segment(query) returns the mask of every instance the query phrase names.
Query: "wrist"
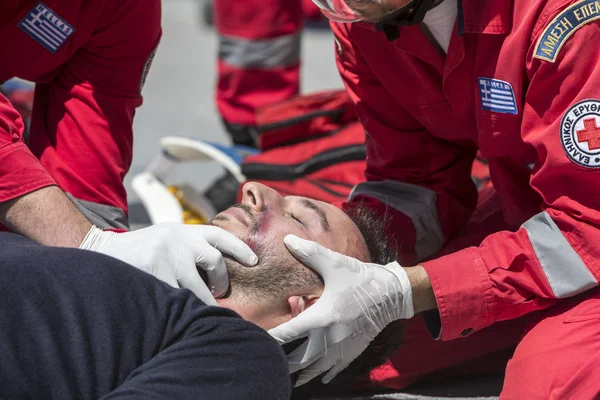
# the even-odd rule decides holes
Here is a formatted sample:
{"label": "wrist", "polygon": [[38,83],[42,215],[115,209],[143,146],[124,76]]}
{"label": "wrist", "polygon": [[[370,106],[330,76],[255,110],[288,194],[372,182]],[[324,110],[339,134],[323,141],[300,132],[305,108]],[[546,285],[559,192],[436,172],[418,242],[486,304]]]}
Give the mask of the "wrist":
{"label": "wrist", "polygon": [[80,249],[95,251],[100,251],[111,237],[116,234],[115,232],[105,231],[102,230],[93,225],[91,227],[79,246]]}
{"label": "wrist", "polygon": [[404,268],[406,272],[411,285],[413,297],[413,302],[415,314],[430,310],[437,309],[437,303],[433,289],[427,273],[423,267],[419,265],[416,266]]}
{"label": "wrist", "polygon": [[393,262],[383,267],[385,268],[396,276],[400,284],[402,296],[400,296],[401,300],[401,304],[395,305],[400,314],[396,316],[396,319],[411,319],[415,314],[415,308],[413,302],[414,301],[412,291],[411,284],[406,271],[398,262]]}

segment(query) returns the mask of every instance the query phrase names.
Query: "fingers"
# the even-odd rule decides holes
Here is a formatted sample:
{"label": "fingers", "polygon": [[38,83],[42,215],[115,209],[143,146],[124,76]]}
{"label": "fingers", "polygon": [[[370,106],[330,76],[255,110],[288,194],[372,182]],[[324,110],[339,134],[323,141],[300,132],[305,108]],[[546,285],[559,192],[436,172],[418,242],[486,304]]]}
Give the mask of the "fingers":
{"label": "fingers", "polygon": [[296,320],[294,318],[288,322],[281,325],[275,328],[270,329],[268,332],[280,345],[288,343],[308,336],[308,331],[303,329],[299,330],[293,323],[291,326],[287,326]]}
{"label": "fingers", "polygon": [[329,370],[329,372],[320,380],[324,384],[328,384],[337,376],[351,364],[354,359],[350,359],[350,357],[344,357],[346,358],[341,358],[335,366]]}
{"label": "fingers", "polygon": [[322,328],[327,327],[327,319],[319,309],[318,302],[304,312],[291,320],[272,329],[268,332],[279,344],[283,344],[307,337],[311,331]]}
{"label": "fingers", "polygon": [[193,253],[184,252],[186,255],[180,254],[183,258],[173,261],[177,267],[173,270],[172,264],[163,262],[157,265],[156,270],[156,277],[160,280],[176,288],[183,288],[191,290],[198,298],[208,305],[216,306],[217,304],[215,299],[199,274],[198,274],[194,260]]}
{"label": "fingers", "polygon": [[[297,350],[304,351],[306,361],[301,363],[300,368],[293,367],[297,370],[303,369],[295,383],[295,387],[303,385],[325,372],[328,372],[322,379],[322,383],[327,384],[329,383],[361,355],[369,345],[370,341],[369,336],[358,335],[353,337],[349,337],[340,342],[326,346],[324,350],[319,354],[313,350],[313,354],[311,356],[310,346],[298,347],[289,357],[299,358],[299,356],[294,354]],[[316,361],[308,363],[312,359]],[[291,364],[289,369],[292,370]]]}
{"label": "fingers", "polygon": [[257,257],[249,247],[242,241],[230,233],[220,228],[212,226],[204,226],[178,225],[180,236],[186,245],[195,255],[195,262],[197,266],[207,272],[208,282],[208,286],[214,297],[219,298],[226,294],[229,287],[229,281],[226,267],[222,253],[230,255],[243,264],[248,265],[255,265],[258,261]]}
{"label": "fingers", "polygon": [[[195,265],[206,271],[209,288],[215,298],[219,298],[226,294],[229,287],[229,281],[228,274],[224,260],[221,253],[218,250],[208,247],[203,254],[196,256]],[[196,272],[197,277],[201,280],[200,275]]]}
{"label": "fingers", "polygon": [[[179,268],[177,280],[180,287],[191,290],[198,298],[208,305],[216,306],[217,304],[215,298],[197,271],[195,262],[191,262],[184,265]],[[227,283],[229,282],[226,274]]]}
{"label": "fingers", "polygon": [[183,277],[180,281],[181,286],[190,290],[201,300],[207,305],[216,306],[217,302],[204,282],[200,276],[196,273],[196,277],[188,276]]}
{"label": "fingers", "polygon": [[317,243],[315,242],[302,239],[292,234],[289,234],[284,237],[284,243],[288,249],[298,260],[302,261],[306,261],[310,259],[318,249]]}
{"label": "fingers", "polygon": [[[143,272],[149,273],[154,276],[161,281],[166,283],[172,287],[176,288],[180,288],[179,284],[178,284],[176,276],[174,274],[170,273],[170,268],[162,268],[155,272],[151,272],[145,271]],[[169,271],[167,272],[164,271]]]}
{"label": "fingers", "polygon": [[327,374],[322,379],[322,383],[327,384],[331,382],[334,378],[344,370],[364,352],[370,344],[371,340],[368,336],[362,335],[358,335],[354,337],[349,337],[336,345],[337,352],[337,356],[330,362],[331,368]]}
{"label": "fingers", "polygon": [[309,382],[323,373],[327,369],[323,370],[324,367],[321,367],[321,363],[316,363],[313,365],[309,366],[302,371],[299,375],[295,383],[294,387],[298,387],[303,385]]}
{"label": "fingers", "polygon": [[[226,294],[229,287],[229,280],[225,262],[221,253],[202,238],[195,239],[190,236],[183,236],[181,240],[180,246],[176,253],[178,269],[178,279],[181,279],[185,275],[187,282],[196,284],[196,288],[200,282],[205,286],[201,277],[197,270],[197,267],[205,271],[207,275],[208,290],[213,293],[211,297],[219,298]],[[188,287],[184,285],[187,289],[193,289]]]}
{"label": "fingers", "polygon": [[309,344],[309,341],[305,341],[307,342],[302,343],[299,347],[295,349],[287,356],[290,374],[293,374],[298,371],[306,368],[307,364],[303,362],[305,354]]}
{"label": "fingers", "polygon": [[328,249],[315,242],[302,239],[294,235],[288,235],[284,238],[284,242],[290,253],[302,263],[319,273],[325,281],[328,275],[329,267],[332,262],[330,258],[333,253]]}
{"label": "fingers", "polygon": [[322,357],[328,352],[326,333],[325,329],[323,327],[322,329],[318,329],[310,333],[309,339],[291,353],[288,357],[288,362],[291,373],[304,369]]}
{"label": "fingers", "polygon": [[338,343],[327,348],[325,353],[310,365],[306,366],[298,376],[295,383],[295,387],[301,386],[322,374],[330,370],[341,358],[341,351]]}
{"label": "fingers", "polygon": [[229,279],[227,270],[223,261],[221,261],[224,265],[217,265],[214,269],[206,271],[207,275],[208,284],[210,291],[215,298],[220,298],[224,296],[227,292],[229,288]]}
{"label": "fingers", "polygon": [[220,251],[220,252],[231,256],[241,263],[247,266],[255,266],[258,262],[258,258],[249,246],[241,240],[229,232],[215,226],[202,226],[204,239],[212,246]]}

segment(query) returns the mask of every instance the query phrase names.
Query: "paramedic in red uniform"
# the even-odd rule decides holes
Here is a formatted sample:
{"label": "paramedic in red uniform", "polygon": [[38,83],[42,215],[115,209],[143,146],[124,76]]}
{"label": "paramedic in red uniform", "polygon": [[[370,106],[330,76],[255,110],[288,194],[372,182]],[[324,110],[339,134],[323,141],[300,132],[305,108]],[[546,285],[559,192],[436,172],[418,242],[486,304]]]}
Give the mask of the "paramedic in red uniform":
{"label": "paramedic in red uniform", "polygon": [[28,145],[23,142],[23,121],[5,97],[0,94],[0,222],[12,230],[46,245],[81,248],[98,251],[123,260],[175,286],[187,287],[203,298],[210,294],[197,273],[196,265],[209,270],[211,285],[217,296],[227,291],[228,279],[221,253],[212,246],[220,243],[219,250],[231,253],[248,264],[254,256],[249,248],[222,230],[166,224],[126,233],[116,233],[107,229],[122,231],[128,229],[126,192],[122,181],[132,160],[132,122],[135,110],[142,103],[141,90],[160,38],[160,0],[102,0],[91,2],[78,0],[58,1],[6,0],[0,6],[0,83],[15,76],[37,83]]}
{"label": "paramedic in red uniform", "polygon": [[[506,371],[502,399],[597,399],[600,395],[600,292],[597,288],[600,277],[600,38],[600,1],[568,0],[314,0],[333,21],[338,67],[367,133],[367,182],[355,187],[350,202],[363,201],[380,210],[387,208],[392,241],[401,244],[404,258],[386,266],[364,264],[293,237],[285,238],[289,249],[306,264],[320,272],[325,282],[325,293],[315,305],[296,318],[270,332],[282,343],[308,336],[309,340],[289,356],[291,370],[301,370],[298,385],[325,372],[325,382],[355,359],[386,324],[422,313],[434,338],[443,341],[459,341],[498,323],[523,317],[528,322]],[[435,255],[460,237],[479,200],[468,172],[477,148],[489,162],[491,176],[499,201],[503,225],[478,243],[441,256]],[[437,353],[422,353],[422,358],[436,362]]]}
{"label": "paramedic in red uniform", "polygon": [[[215,28],[218,38],[217,79],[215,90],[215,98],[217,109],[226,131],[234,144],[255,147],[259,147],[256,116],[258,110],[262,107],[286,100],[299,94],[300,89],[301,55],[301,36],[305,19],[315,19],[322,16],[317,6],[310,0],[219,0],[212,3]],[[223,211],[236,202],[233,193],[237,192],[238,181],[235,177],[226,172],[205,191],[205,195],[217,212]]]}
{"label": "paramedic in red uniform", "polygon": [[301,33],[305,16],[314,18],[316,6],[309,0],[219,0],[214,2],[214,20],[219,42],[217,87],[215,95],[217,107],[226,129],[234,143],[255,147],[257,144],[253,132],[256,110],[265,105],[285,100],[299,93],[300,85],[300,69]]}

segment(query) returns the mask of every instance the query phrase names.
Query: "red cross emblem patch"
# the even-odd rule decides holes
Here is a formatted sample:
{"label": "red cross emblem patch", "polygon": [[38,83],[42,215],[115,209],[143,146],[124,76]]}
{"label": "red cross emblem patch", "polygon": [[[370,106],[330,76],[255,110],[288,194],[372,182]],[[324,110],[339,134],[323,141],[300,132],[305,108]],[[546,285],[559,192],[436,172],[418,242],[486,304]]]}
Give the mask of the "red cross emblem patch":
{"label": "red cross emblem patch", "polygon": [[579,165],[590,168],[600,168],[600,100],[585,100],[576,104],[569,109],[562,119],[560,136],[562,145],[566,153],[570,160]]}

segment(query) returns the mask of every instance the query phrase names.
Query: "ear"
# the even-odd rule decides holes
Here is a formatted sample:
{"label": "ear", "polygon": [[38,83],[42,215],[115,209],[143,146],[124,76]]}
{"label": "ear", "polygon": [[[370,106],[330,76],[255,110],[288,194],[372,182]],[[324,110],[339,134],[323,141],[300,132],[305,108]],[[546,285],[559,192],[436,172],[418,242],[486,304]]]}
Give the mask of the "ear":
{"label": "ear", "polygon": [[320,297],[320,295],[304,295],[300,296],[290,296],[288,299],[288,303],[290,307],[291,313],[291,317],[293,318],[300,314],[314,304]]}

